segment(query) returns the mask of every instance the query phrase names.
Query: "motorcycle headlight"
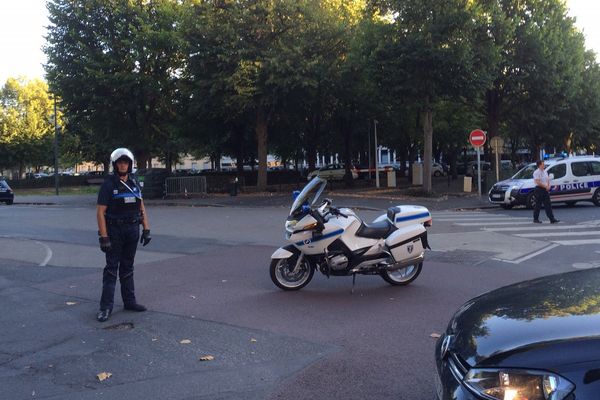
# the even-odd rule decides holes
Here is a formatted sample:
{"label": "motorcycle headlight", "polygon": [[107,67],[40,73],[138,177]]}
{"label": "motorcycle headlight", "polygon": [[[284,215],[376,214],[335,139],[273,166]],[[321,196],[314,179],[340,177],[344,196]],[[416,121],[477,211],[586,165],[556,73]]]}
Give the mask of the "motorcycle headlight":
{"label": "motorcycle headlight", "polygon": [[286,221],[285,227],[286,231],[290,232],[291,234],[294,230],[295,225],[296,227],[297,221],[298,220],[289,220],[291,221]]}
{"label": "motorcycle headlight", "polygon": [[543,371],[539,371],[512,369],[471,369],[465,377],[464,381],[467,386],[476,393],[487,399],[494,400],[563,400],[572,392],[575,387],[570,381],[558,375]]}

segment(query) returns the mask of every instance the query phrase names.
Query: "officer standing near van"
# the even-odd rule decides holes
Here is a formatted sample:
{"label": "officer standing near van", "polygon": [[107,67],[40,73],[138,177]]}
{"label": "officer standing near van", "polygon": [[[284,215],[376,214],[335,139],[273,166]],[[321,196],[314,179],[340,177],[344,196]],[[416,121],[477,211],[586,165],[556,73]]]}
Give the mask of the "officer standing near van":
{"label": "officer standing near van", "polygon": [[544,205],[545,213],[552,224],[560,222],[554,217],[549,194],[550,188],[550,180],[549,176],[545,170],[545,165],[543,159],[536,162],[537,169],[534,171],[533,176],[535,185],[534,191],[534,195],[536,199],[533,216],[533,223],[542,223],[539,219],[540,209],[543,202]]}
{"label": "officer standing near van", "polygon": [[[112,152],[110,159],[113,169],[113,174],[106,179],[100,189],[97,202],[97,218],[100,248],[106,255],[106,265],[104,269],[102,292],[97,320],[103,322],[107,320],[112,312],[114,303],[114,295],[117,277],[120,281],[121,295],[125,309],[139,312],[146,311],[146,307],[136,301],[133,275],[134,269],[134,260],[138,239],[145,247],[151,239],[149,226],[139,185],[132,171],[134,160],[132,152],[125,148],[118,148]],[[140,223],[143,227],[141,238],[139,230]]]}

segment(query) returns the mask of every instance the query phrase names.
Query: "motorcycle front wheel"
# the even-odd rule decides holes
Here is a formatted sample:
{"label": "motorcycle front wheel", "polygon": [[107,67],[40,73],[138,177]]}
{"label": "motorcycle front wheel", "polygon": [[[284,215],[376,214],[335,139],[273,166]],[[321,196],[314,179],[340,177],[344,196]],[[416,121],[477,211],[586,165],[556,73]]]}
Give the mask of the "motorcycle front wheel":
{"label": "motorcycle front wheel", "polygon": [[306,286],[311,280],[314,274],[314,270],[307,259],[303,258],[296,269],[296,265],[299,257],[291,257],[284,259],[272,259],[270,266],[270,275],[273,283],[281,289],[286,291],[299,290]]}
{"label": "motorcycle front wheel", "polygon": [[392,271],[384,271],[380,273],[381,277],[387,282],[392,285],[407,285],[416,279],[421,272],[423,263],[414,264]]}

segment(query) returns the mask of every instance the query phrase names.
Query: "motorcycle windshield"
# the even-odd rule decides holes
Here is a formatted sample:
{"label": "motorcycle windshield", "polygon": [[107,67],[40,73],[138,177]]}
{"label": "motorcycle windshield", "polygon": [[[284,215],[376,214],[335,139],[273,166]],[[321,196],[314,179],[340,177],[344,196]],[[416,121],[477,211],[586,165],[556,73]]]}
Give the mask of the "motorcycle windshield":
{"label": "motorcycle windshield", "polygon": [[310,181],[304,188],[296,198],[292,206],[290,211],[290,215],[291,215],[305,204],[307,204],[311,206],[315,204],[324,190],[326,186],[327,182],[326,180],[317,176]]}

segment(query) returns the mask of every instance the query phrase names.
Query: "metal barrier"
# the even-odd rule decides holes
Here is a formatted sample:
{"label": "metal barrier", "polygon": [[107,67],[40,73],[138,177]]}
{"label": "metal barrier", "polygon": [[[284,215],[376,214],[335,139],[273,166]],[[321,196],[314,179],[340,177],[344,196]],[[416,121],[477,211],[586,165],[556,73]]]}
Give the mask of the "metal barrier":
{"label": "metal barrier", "polygon": [[189,177],[168,177],[165,181],[165,197],[172,196],[182,195],[184,196],[196,194],[207,194],[207,184],[205,176],[191,176]]}

